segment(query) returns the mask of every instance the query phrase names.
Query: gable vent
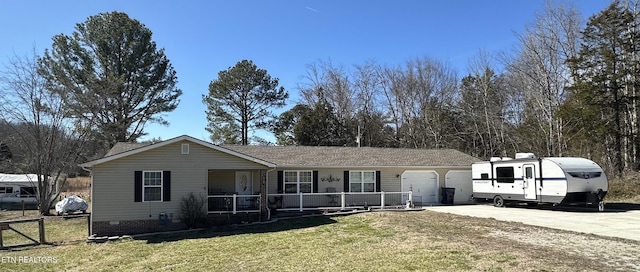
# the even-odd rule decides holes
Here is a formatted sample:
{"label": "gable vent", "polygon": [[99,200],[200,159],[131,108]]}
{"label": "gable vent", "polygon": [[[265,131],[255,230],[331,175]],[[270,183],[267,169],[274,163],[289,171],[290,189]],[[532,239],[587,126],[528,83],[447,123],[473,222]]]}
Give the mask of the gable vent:
{"label": "gable vent", "polygon": [[189,154],[189,144],[181,144],[181,154]]}

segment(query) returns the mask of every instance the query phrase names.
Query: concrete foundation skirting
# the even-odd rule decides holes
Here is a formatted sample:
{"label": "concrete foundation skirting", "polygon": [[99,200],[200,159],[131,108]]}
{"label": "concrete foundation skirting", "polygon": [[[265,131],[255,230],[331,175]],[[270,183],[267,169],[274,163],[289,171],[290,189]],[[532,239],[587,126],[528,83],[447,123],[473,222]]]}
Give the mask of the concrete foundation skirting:
{"label": "concrete foundation skirting", "polygon": [[179,222],[166,221],[162,222],[157,219],[153,220],[131,220],[109,221],[96,221],[92,222],[92,235],[97,236],[108,236],[128,234],[134,234],[176,230],[185,229],[185,225]]}

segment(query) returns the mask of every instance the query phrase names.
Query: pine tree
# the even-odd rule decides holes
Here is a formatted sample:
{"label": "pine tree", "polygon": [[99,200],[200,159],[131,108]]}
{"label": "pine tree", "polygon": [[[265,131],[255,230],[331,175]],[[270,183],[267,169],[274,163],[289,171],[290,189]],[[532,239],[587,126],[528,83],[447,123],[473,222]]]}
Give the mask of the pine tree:
{"label": "pine tree", "polygon": [[70,115],[80,120],[85,129],[95,131],[94,136],[108,148],[120,141],[134,141],[144,134],[145,125],[150,122],[169,124],[159,115],[164,112],[171,112],[177,107],[181,90],[176,87],[177,81],[176,73],[164,53],[164,49],[157,49],[156,44],[152,39],[152,32],[140,22],[120,12],[98,14],[77,25],[72,35],[61,34],[54,36],[51,50],[46,50],[43,57],[39,59],[39,72],[47,81],[47,87],[55,92],[63,98]]}
{"label": "pine tree", "polygon": [[[629,38],[635,36],[635,28],[629,28],[630,25],[634,25],[636,20],[631,12],[618,1],[614,1],[609,7],[591,18],[582,34],[583,42],[577,57],[569,60],[574,80],[572,99],[571,103],[583,113],[574,117],[583,123],[594,122],[594,124],[585,126],[600,130],[604,138],[604,146],[611,150],[604,151],[618,176],[623,175],[626,165],[628,152],[626,143],[629,139],[630,131],[628,126],[629,118],[628,114],[632,99],[629,89],[636,84],[630,80],[635,73],[631,68],[637,66],[629,56],[634,55],[636,51]],[[593,104],[600,109],[600,114],[594,114]],[[589,115],[594,119],[588,120],[584,118]]]}
{"label": "pine tree", "polygon": [[275,107],[283,107],[289,94],[282,87],[278,87],[278,79],[270,76],[266,70],[258,68],[251,60],[241,60],[233,67],[218,73],[218,78],[210,83],[208,95],[203,95],[203,102],[207,107],[206,111],[208,123],[206,130],[212,133],[212,139],[216,142],[228,142],[226,138],[241,138],[240,143],[246,146],[249,142],[249,130],[255,128],[263,128],[268,127],[270,122],[275,118],[270,110]]}

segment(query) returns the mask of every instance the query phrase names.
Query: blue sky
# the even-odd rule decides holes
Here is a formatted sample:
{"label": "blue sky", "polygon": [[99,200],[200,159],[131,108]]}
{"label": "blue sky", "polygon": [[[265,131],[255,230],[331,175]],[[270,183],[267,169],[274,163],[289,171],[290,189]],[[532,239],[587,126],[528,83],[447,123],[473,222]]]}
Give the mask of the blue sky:
{"label": "blue sky", "polygon": [[[412,58],[427,57],[447,62],[457,69],[460,76],[465,74],[468,61],[481,49],[490,52],[510,50],[516,45],[516,33],[521,33],[524,26],[533,21],[536,13],[544,10],[545,0],[516,1],[512,0],[407,0],[403,1],[353,0],[315,0],[251,1],[247,0],[219,1],[114,0],[108,1],[38,1],[28,0],[18,1],[0,0],[0,66],[13,54],[25,55],[34,47],[39,54],[51,46],[52,37],[60,33],[71,34],[76,23],[84,22],[89,16],[104,12],[121,11],[145,24],[153,33],[153,39],[165,52],[177,72],[179,88],[183,90],[179,107],[164,116],[171,123],[168,127],[153,125],[147,126],[148,137],[166,139],[185,134],[207,141],[205,107],[201,101],[202,95],[207,93],[208,84],[217,77],[219,71],[228,69],[243,59],[252,60],[260,69],[266,69],[271,76],[279,78],[281,84],[290,94],[287,108],[276,110],[280,112],[295,105],[297,101],[297,84],[304,81],[307,65],[323,60],[346,67],[372,60],[382,65],[397,66]],[[585,19],[605,8],[611,1],[591,0],[558,0],[553,3],[566,3],[576,5]],[[263,132],[257,135],[269,138]]]}

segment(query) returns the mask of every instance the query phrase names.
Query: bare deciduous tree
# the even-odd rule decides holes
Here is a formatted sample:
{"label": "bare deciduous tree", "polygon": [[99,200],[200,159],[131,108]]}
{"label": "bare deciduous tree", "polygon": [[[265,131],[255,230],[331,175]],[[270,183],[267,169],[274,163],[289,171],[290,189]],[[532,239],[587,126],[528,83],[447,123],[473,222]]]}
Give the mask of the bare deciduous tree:
{"label": "bare deciduous tree", "polygon": [[457,90],[457,72],[445,63],[429,58],[418,58],[406,62],[405,66],[396,68],[386,68],[383,73],[385,82],[381,84],[386,102],[386,107],[397,130],[397,138],[401,146],[417,148],[443,148],[448,147],[452,144],[447,137],[451,135],[447,130],[453,128],[450,117],[453,112]]}
{"label": "bare deciduous tree", "polygon": [[33,55],[22,57],[15,56],[10,58],[4,70],[0,72],[0,109],[2,113],[0,122],[11,129],[10,137],[12,142],[18,145],[25,154],[20,154],[23,158],[24,164],[20,168],[26,172],[36,174],[38,179],[33,182],[37,190],[37,197],[40,214],[48,215],[50,209],[66,182],[66,174],[76,166],[81,153],[84,142],[84,135],[73,130],[74,124],[69,122],[62,101],[59,96],[45,89],[45,81],[37,72],[37,57],[34,50]]}
{"label": "bare deciduous tree", "polygon": [[560,107],[566,99],[566,89],[571,84],[570,71],[566,61],[577,53],[582,22],[581,16],[575,8],[558,5],[547,4],[544,13],[537,14],[534,22],[525,27],[524,33],[518,35],[519,49],[515,58],[507,59],[507,69],[514,88],[521,91],[525,102],[521,118],[524,122],[521,137],[522,148],[538,154],[550,156],[561,156],[566,153],[567,146],[565,137],[563,133],[566,121],[557,114]]}

